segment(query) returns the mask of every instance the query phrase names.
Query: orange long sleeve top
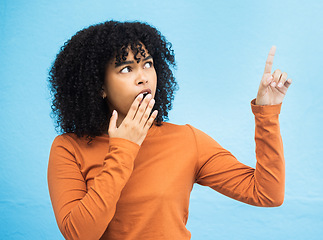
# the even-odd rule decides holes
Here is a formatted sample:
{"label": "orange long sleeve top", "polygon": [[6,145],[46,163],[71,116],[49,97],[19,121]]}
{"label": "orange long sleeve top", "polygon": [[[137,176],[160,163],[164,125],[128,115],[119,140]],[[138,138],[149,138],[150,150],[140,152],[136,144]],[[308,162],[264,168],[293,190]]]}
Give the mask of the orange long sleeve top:
{"label": "orange long sleeve top", "polygon": [[49,191],[54,211],[59,228],[66,239],[100,239],[119,240],[147,239],[151,240],[190,239],[191,235],[185,226],[187,221],[190,193],[194,183],[208,186],[225,195],[248,204],[267,207],[282,205],[284,194],[284,158],[278,118],[281,105],[265,106],[257,106],[252,103],[252,110],[255,116],[256,127],[255,134],[257,163],[255,169],[241,163],[228,151],[223,148],[213,139],[201,131],[189,125],[176,125],[164,122],[162,126],[152,126],[147,135],[141,147],[127,140],[118,138],[110,138],[106,135],[98,136],[89,144],[86,138],[78,138],[73,134],[64,134],[56,137],[52,145],[49,159],[48,174]]}

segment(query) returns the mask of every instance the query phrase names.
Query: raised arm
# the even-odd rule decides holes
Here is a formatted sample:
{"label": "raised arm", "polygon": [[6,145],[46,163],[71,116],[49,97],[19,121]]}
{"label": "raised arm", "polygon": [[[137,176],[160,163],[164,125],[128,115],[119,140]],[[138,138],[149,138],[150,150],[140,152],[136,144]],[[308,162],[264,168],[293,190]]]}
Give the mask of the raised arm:
{"label": "raised arm", "polygon": [[268,207],[280,206],[283,203],[285,182],[285,164],[282,141],[280,133],[279,116],[282,101],[291,83],[291,79],[287,79],[287,74],[277,70],[271,75],[271,71],[276,47],[272,46],[267,59],[264,73],[258,91],[257,98],[251,102],[252,110],[255,116],[256,129],[255,130],[256,154],[257,163],[255,169],[245,165],[240,162],[228,151],[224,149],[216,142],[211,138],[198,130],[194,130],[197,141],[197,145],[199,156],[199,160],[197,170],[197,183],[210,187],[232,198],[252,205]]}

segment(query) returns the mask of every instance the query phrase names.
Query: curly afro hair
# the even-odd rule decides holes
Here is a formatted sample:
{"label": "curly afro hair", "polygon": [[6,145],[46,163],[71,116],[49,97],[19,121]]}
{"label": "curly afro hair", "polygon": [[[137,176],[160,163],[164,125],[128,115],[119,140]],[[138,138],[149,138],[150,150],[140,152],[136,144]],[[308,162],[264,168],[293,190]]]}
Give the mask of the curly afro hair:
{"label": "curly afro hair", "polygon": [[172,69],[176,67],[174,53],[171,45],[157,29],[145,23],[137,22],[128,22],[108,21],[106,22],[93,25],[78,32],[62,46],[49,72],[49,85],[53,99],[52,104],[52,115],[56,120],[56,129],[60,129],[60,133],[74,133],[79,137],[86,136],[91,139],[102,134],[107,131],[111,114],[105,99],[102,99],[102,87],[104,82],[106,67],[108,63],[112,60],[119,62],[125,61],[130,47],[136,57],[139,54],[144,54],[142,50],[142,44],[146,48],[148,52],[154,59],[154,64],[157,75],[157,87],[155,97],[155,105],[153,110],[158,110],[158,114],[155,120],[155,124],[159,126],[162,125],[162,121],[168,120],[168,113],[172,106],[172,102],[174,98],[174,93],[178,88]]}

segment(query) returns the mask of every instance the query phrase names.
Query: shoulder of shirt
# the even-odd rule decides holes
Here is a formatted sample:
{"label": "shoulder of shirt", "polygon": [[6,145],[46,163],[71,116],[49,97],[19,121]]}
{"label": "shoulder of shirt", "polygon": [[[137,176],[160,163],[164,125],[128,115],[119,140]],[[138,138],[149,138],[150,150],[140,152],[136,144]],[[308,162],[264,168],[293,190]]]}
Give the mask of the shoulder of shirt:
{"label": "shoulder of shirt", "polygon": [[203,131],[189,124],[181,125],[174,124],[166,122],[163,122],[163,123],[160,133],[163,134],[169,134],[176,133],[177,135],[181,135],[185,137],[192,137],[195,139],[202,139],[200,138],[207,139],[211,139],[214,141],[215,141],[213,138]]}
{"label": "shoulder of shirt", "polygon": [[192,126],[193,125],[187,124],[182,125],[166,122],[162,122],[162,125],[160,126],[156,126],[156,128],[159,133],[184,133],[182,134],[192,133],[195,135],[196,130],[199,131],[199,130]]}
{"label": "shoulder of shirt", "polygon": [[57,144],[62,145],[65,147],[71,147],[76,148],[82,145],[87,145],[89,141],[90,140],[85,137],[80,137],[82,138],[77,137],[77,135],[73,133],[63,133],[63,134],[56,136],[53,142],[53,144]]}
{"label": "shoulder of shirt", "polygon": [[54,141],[77,141],[78,138],[76,134],[72,133],[65,133],[61,134],[55,137]]}
{"label": "shoulder of shirt", "polygon": [[161,126],[157,126],[157,128],[162,128],[172,130],[183,130],[188,129],[193,127],[189,124],[187,124],[181,125],[168,122],[162,122],[162,125]]}

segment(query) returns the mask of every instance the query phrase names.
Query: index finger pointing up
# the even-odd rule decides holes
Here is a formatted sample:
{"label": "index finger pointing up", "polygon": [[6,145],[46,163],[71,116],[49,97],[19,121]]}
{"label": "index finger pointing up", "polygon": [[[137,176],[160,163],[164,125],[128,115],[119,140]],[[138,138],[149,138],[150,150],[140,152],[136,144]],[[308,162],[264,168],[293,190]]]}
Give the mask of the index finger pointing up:
{"label": "index finger pointing up", "polygon": [[264,74],[268,73],[271,74],[273,62],[276,49],[276,46],[272,46],[269,53],[267,58],[265,67]]}

